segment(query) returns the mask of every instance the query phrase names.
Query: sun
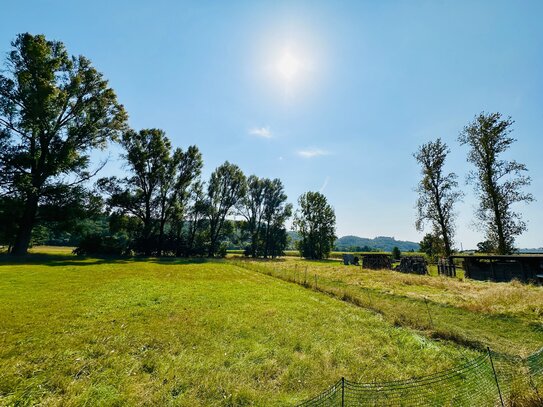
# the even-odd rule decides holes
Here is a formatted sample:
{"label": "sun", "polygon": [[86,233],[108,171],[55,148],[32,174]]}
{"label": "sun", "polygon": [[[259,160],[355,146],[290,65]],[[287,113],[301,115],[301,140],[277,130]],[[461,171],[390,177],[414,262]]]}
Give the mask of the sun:
{"label": "sun", "polygon": [[277,63],[276,67],[278,72],[282,78],[288,82],[292,81],[296,78],[303,68],[303,65],[300,59],[295,56],[290,50],[286,49],[283,52]]}
{"label": "sun", "polygon": [[258,52],[255,59],[259,68],[257,72],[259,79],[259,85],[263,85],[286,101],[299,100],[315,82],[317,76],[321,70],[315,68],[322,66],[316,62],[316,56],[313,47],[308,42],[290,40],[277,41],[274,37],[273,40],[261,42],[258,47]]}

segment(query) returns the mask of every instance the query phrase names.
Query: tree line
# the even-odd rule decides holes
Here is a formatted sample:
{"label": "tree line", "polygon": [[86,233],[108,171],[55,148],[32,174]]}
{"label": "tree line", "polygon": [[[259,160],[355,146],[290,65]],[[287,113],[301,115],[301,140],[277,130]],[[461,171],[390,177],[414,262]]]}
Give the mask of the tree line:
{"label": "tree line", "polygon": [[[47,40],[44,36],[25,33],[17,36],[7,57],[6,68],[0,75],[0,243],[7,245],[10,253],[25,255],[34,238],[44,232],[59,233],[69,231],[80,236],[76,252],[80,254],[136,254],[148,256],[218,256],[226,253],[225,239],[243,241],[247,255],[254,257],[274,257],[281,254],[289,243],[285,223],[294,215],[294,224],[301,237],[299,247],[302,255],[311,258],[327,258],[335,239],[335,213],[323,195],[317,192],[304,193],[299,200],[300,209],[293,214],[293,205],[289,204],[281,180],[246,176],[238,166],[227,161],[214,170],[206,183],[202,179],[203,157],[197,146],[174,148],[164,131],[156,128],[136,131],[128,127],[128,115],[107,82],[84,56],[70,56],[61,42]],[[106,148],[109,142],[118,142],[123,149],[122,158],[127,175],[123,177],[106,177],[98,179],[93,189],[86,186],[105,164],[91,169],[91,150]],[[232,221],[238,215],[242,220]]]}
{"label": "tree line", "polygon": [[[504,160],[503,155],[516,140],[510,136],[514,122],[510,117],[504,119],[499,112],[491,113],[482,112],[462,130],[458,137],[459,144],[469,146],[467,161],[473,166],[468,175],[466,182],[473,185],[479,204],[475,214],[476,224],[485,235],[485,239],[477,245],[480,252],[504,255],[515,252],[515,239],[528,228],[521,214],[515,211],[515,204],[532,202],[535,198],[524,190],[531,182],[525,165],[513,160]],[[431,256],[449,256],[453,253],[455,231],[456,205],[465,195],[459,188],[456,173],[445,171],[445,161],[451,149],[439,138],[419,147],[414,156],[421,168],[422,177],[417,188],[418,194],[416,228],[421,232],[428,223],[432,230],[420,242],[421,249]]]}
{"label": "tree line", "polygon": [[[299,197],[297,211],[288,202],[281,180],[244,175],[239,167],[227,161],[216,169],[205,183],[201,178],[203,159],[196,145],[183,150],[174,147],[161,129],[132,130],[128,125],[128,115],[105,79],[84,56],[70,56],[61,42],[47,40],[44,36],[25,33],[17,36],[6,59],[6,68],[0,76],[0,244],[7,245],[12,254],[25,255],[34,238],[48,231],[70,231],[78,235],[78,253],[85,254],[99,252],[186,256],[213,256],[224,254],[226,240],[242,242],[249,256],[273,257],[281,254],[288,244],[285,224],[294,215],[293,226],[300,236],[297,246],[304,258],[327,258],[335,239],[335,213],[323,194],[308,192]],[[467,180],[474,185],[479,204],[475,217],[486,237],[478,247],[487,252],[506,254],[515,251],[514,240],[528,228],[520,213],[514,210],[515,204],[533,201],[533,196],[523,191],[530,183],[526,166],[516,161],[503,159],[503,155],[515,141],[509,134],[514,121],[499,114],[482,112],[458,136],[459,144],[469,146],[467,161],[474,166]],[[456,205],[463,197],[455,174],[445,172],[445,161],[451,149],[440,139],[421,145],[414,155],[421,168],[422,177],[418,186],[417,216],[416,227],[421,231],[428,223],[432,228],[420,244],[428,252],[448,256],[454,251]],[[109,142],[118,142],[122,147],[127,176],[100,178],[92,189],[87,186],[104,165],[91,168],[90,152],[106,148]]]}

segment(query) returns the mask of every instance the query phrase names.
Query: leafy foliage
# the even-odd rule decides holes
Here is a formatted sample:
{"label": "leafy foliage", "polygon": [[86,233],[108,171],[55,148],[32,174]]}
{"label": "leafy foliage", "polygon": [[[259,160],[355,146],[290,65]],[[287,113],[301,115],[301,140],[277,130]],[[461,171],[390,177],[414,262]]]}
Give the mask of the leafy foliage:
{"label": "leafy foliage", "polygon": [[439,255],[445,253],[443,240],[438,236],[431,234],[426,234],[423,238],[419,245],[420,247],[420,251],[424,252],[427,256],[434,260],[436,260]]}
{"label": "leafy foliage", "polygon": [[419,196],[416,204],[418,213],[416,224],[417,230],[423,231],[425,222],[430,222],[434,235],[439,237],[443,242],[443,253],[446,257],[451,256],[454,233],[454,222],[455,216],[454,207],[463,194],[458,189],[457,177],[455,173],[444,174],[444,168],[445,160],[450,151],[446,144],[439,138],[435,141],[423,144],[414,155],[416,161],[420,164],[422,177],[417,189]]}
{"label": "leafy foliage", "polygon": [[209,256],[214,256],[218,249],[219,240],[224,230],[225,220],[227,216],[233,214],[233,209],[240,201],[245,194],[246,188],[246,179],[243,173],[239,167],[226,161],[213,172],[208,187],[207,201],[209,225],[209,238],[210,242],[208,252]]}
{"label": "leafy foliage", "polygon": [[253,175],[247,179],[247,193],[242,199],[239,206],[239,213],[246,219],[245,226],[250,236],[250,244],[245,253],[253,257],[262,256],[266,258],[267,256],[275,257],[282,254],[288,244],[287,233],[284,224],[292,213],[292,205],[286,203],[287,198],[282,183],[279,179],[261,179]]}
{"label": "leafy foliage", "polygon": [[107,140],[117,138],[125,126],[126,114],[107,82],[86,57],[69,57],[64,45],[57,41],[47,41],[44,35],[19,34],[12,43],[13,50],[7,56],[7,70],[0,74],[0,144],[2,151],[0,158],[0,193],[20,201],[22,208],[19,214],[18,224],[14,239],[13,253],[26,254],[29,245],[33,228],[37,221],[38,207],[46,201],[56,200],[71,193],[70,189],[90,178],[96,172],[88,172],[89,153],[92,149],[105,147]]}
{"label": "leafy foliage", "polygon": [[185,153],[179,148],[172,151],[171,143],[162,130],[156,129],[145,129],[138,132],[129,131],[124,134],[121,143],[126,152],[124,156],[130,175],[122,179],[114,177],[99,179],[98,188],[108,195],[107,205],[119,214],[133,216],[139,220],[138,236],[134,250],[148,256],[152,254],[163,254],[166,224],[183,211],[188,197],[188,189],[195,178],[199,176],[202,166],[201,155],[196,147],[192,145]]}
{"label": "leafy foliage", "polygon": [[299,251],[303,257],[313,259],[322,259],[327,257],[332,249],[336,239],[335,230],[336,217],[333,208],[328,204],[325,196],[318,192],[307,192],[300,196],[298,202],[299,208],[295,215],[294,222],[294,226],[301,238],[298,244]]}
{"label": "leafy foliage", "polygon": [[497,254],[507,254],[514,251],[515,238],[523,233],[528,228],[520,213],[513,210],[514,204],[532,202],[535,198],[529,193],[524,192],[524,188],[530,185],[531,179],[526,175],[527,169],[525,165],[513,160],[509,161],[502,159],[501,155],[507,151],[516,140],[509,136],[513,122],[511,118],[502,119],[501,113],[493,113],[487,114],[482,112],[468,125],[463,130],[458,138],[461,145],[469,145],[468,161],[476,167],[467,178],[474,186],[480,201],[476,216],[486,234],[486,238],[495,249]]}
{"label": "leafy foliage", "polygon": [[492,253],[496,251],[496,248],[492,242],[488,240],[487,240],[477,243],[477,250],[479,253],[483,253],[487,254],[488,253]]}

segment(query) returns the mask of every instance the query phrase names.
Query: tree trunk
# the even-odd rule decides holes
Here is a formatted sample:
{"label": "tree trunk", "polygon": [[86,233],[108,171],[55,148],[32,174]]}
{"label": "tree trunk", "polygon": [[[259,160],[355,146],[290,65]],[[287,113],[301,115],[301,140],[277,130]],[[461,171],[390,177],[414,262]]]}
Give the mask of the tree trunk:
{"label": "tree trunk", "polygon": [[36,217],[36,215],[38,204],[38,197],[35,195],[31,195],[26,202],[23,214],[19,223],[19,227],[14,245],[11,253],[14,255],[26,255],[30,244],[32,231]]}
{"label": "tree trunk", "polygon": [[264,258],[268,258],[269,250],[269,239],[270,241],[269,232],[270,227],[269,222],[266,225],[265,241],[264,254]]}
{"label": "tree trunk", "polygon": [[215,247],[216,243],[216,238],[217,240],[216,233],[218,236],[217,226],[213,220],[210,226],[210,243],[208,253],[208,257],[214,257],[216,251]]}
{"label": "tree trunk", "polygon": [[161,220],[160,222],[160,226],[158,244],[158,257],[161,257],[163,254],[163,246],[164,236],[165,220]]}

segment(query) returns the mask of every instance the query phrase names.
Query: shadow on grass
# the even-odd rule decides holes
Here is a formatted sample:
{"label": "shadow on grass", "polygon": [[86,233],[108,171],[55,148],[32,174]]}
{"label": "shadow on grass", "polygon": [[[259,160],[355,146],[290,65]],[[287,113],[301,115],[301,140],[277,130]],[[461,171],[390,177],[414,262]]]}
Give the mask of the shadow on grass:
{"label": "shadow on grass", "polygon": [[88,257],[71,255],[47,254],[42,253],[36,254],[30,253],[25,256],[16,256],[5,254],[0,254],[0,266],[17,265],[43,265],[55,267],[56,266],[93,266],[103,264],[120,264],[137,263],[141,262],[168,265],[195,264],[217,261],[221,261],[223,259],[205,258],[186,258],[164,257],[159,258],[153,257],[122,257],[118,256]]}
{"label": "shadow on grass", "polygon": [[[236,255],[230,256],[226,259],[220,258],[194,257],[189,258],[181,257],[163,257],[97,256],[79,256],[72,254],[38,253],[29,253],[24,256],[16,256],[5,253],[0,253],[0,266],[17,265],[23,265],[27,264],[31,265],[64,266],[85,266],[105,264],[122,264],[143,262],[167,265],[196,264],[210,262],[218,262],[226,260],[247,261],[268,263],[281,262],[285,262],[286,258],[270,258],[266,259],[260,258],[252,258]],[[333,260],[321,260],[317,262],[336,262]]]}

